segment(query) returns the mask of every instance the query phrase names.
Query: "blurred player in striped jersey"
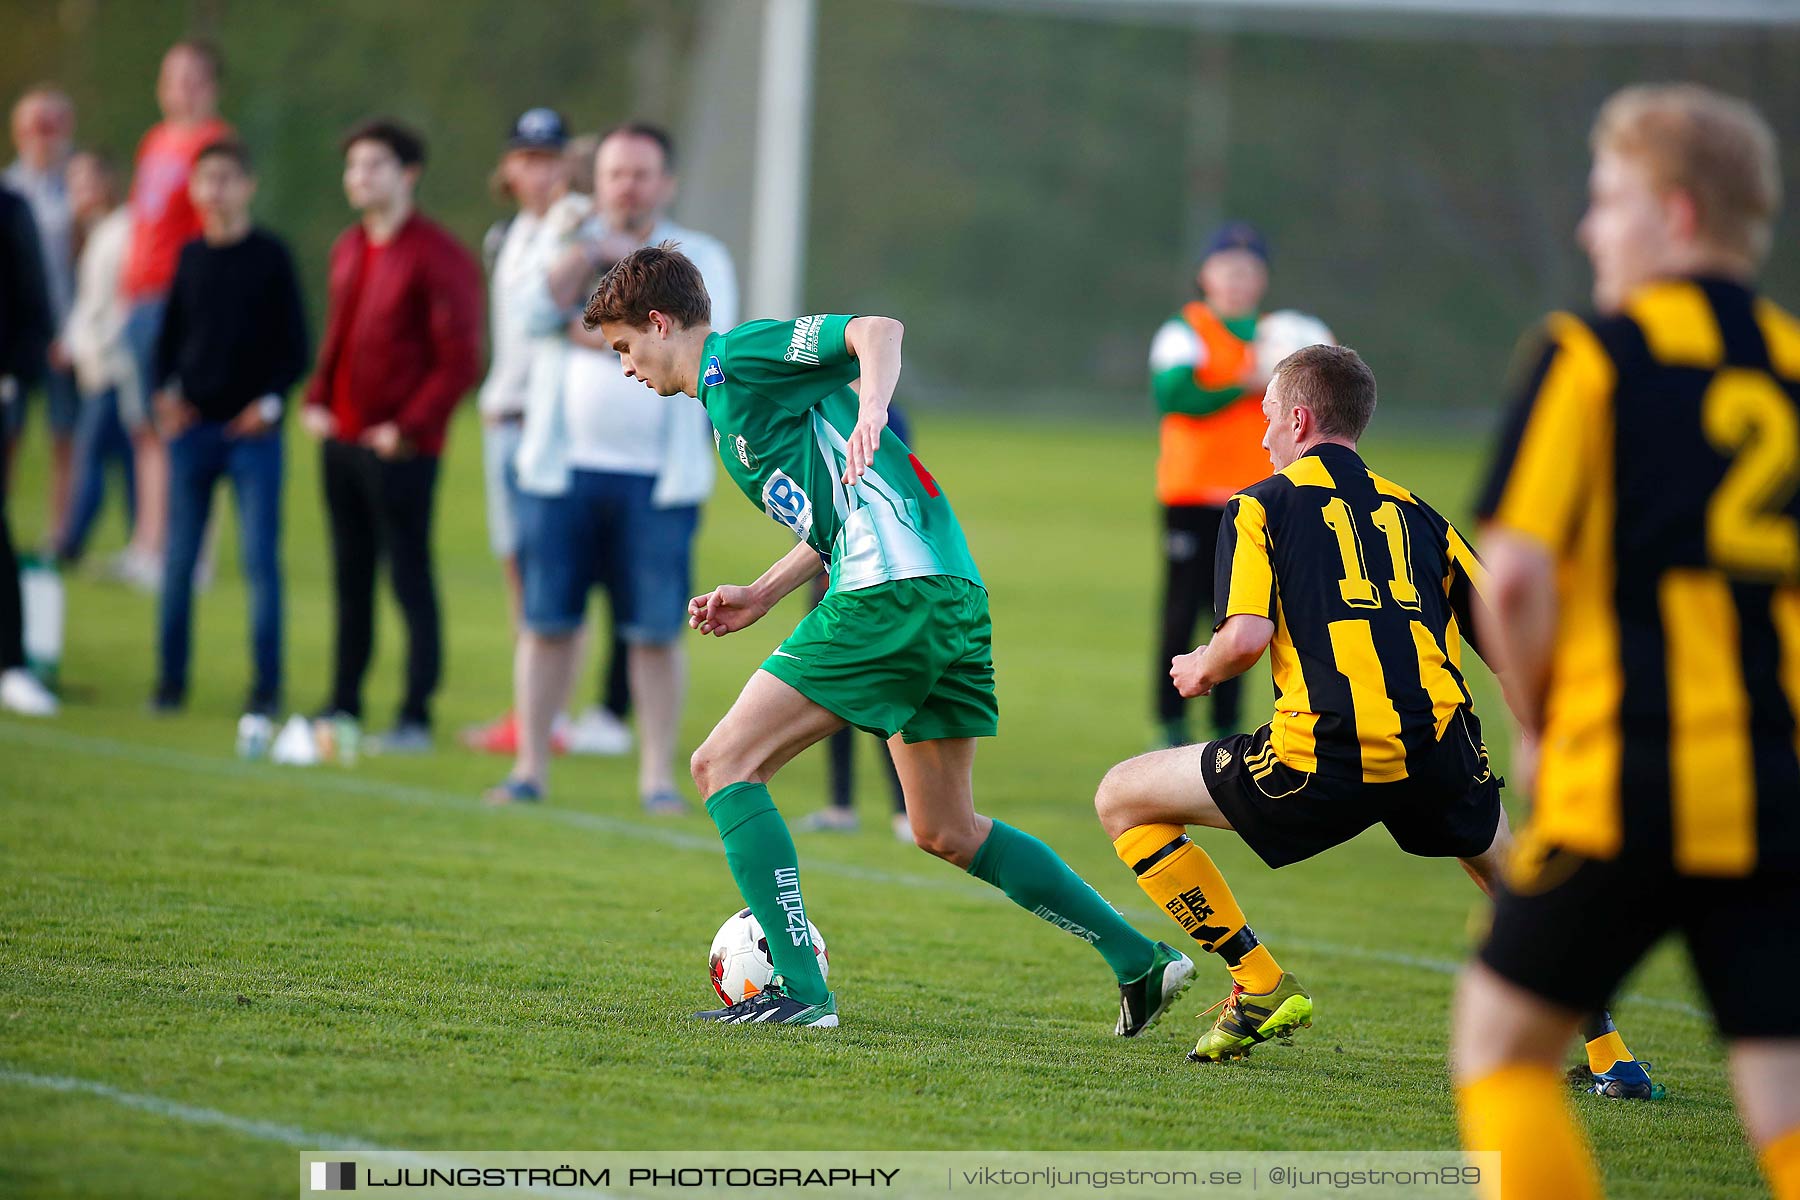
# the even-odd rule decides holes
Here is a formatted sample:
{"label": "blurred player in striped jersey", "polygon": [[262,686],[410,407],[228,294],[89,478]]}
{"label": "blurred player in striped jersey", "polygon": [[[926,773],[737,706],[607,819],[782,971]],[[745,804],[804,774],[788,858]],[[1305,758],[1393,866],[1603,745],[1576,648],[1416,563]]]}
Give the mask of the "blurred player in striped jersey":
{"label": "blurred player in striped jersey", "polygon": [[[1376,409],[1376,380],[1364,361],[1349,348],[1317,344],[1281,359],[1264,395],[1265,447],[1276,474],[1231,498],[1218,539],[1216,629],[1207,646],[1172,659],[1170,677],[1184,695],[1202,695],[1250,669],[1268,652],[1277,695],[1273,719],[1256,731],[1147,754],[1113,768],[1099,788],[1095,806],[1114,848],[1152,900],[1231,971],[1233,989],[1190,1057],[1207,1063],[1242,1056],[1254,1045],[1311,1024],[1313,998],[1259,940],[1211,857],[1186,834],[1188,825],[1232,830],[1273,869],[1305,860],[1382,823],[1403,850],[1423,857],[1456,857],[1484,891],[1494,888],[1511,838],[1461,663],[1486,581],[1480,563],[1454,527],[1408,489],[1371,471],[1356,448]],[[1594,1070],[1628,1071],[1646,1099],[1652,1087],[1603,1012],[1594,1018],[1588,1054]]]}
{"label": "blurred player in striped jersey", "polygon": [[1753,291],[1779,203],[1780,177],[1772,131],[1750,106],[1695,86],[1628,87],[1604,105],[1591,135],[1594,157],[1580,239],[1594,266],[1596,316],[1552,315],[1509,422],[1480,507],[1492,576],[1493,624],[1483,632],[1507,661],[1522,741],[1513,771],[1527,783],[1537,762],[1533,814],[1506,874],[1492,931],[1458,994],[1454,1050],[1464,1144],[1504,1154],[1498,1197],[1598,1197],[1599,1174],[1561,1097],[1557,1063],[1584,1010],[1604,1002],[1663,934],[1680,931],[1730,1054],[1742,1117],[1778,1199],[1800,1198],[1800,972],[1792,938],[1800,925],[1800,753],[1800,321]]}

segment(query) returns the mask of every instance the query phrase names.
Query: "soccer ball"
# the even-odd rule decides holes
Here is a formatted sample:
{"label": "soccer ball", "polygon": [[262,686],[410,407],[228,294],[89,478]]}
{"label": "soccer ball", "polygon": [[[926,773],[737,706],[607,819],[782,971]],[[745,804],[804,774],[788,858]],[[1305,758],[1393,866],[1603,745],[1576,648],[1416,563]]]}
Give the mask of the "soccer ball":
{"label": "soccer ball", "polygon": [[1256,361],[1262,373],[1267,376],[1281,360],[1293,353],[1308,346],[1319,344],[1336,345],[1336,340],[1328,327],[1316,317],[1296,310],[1286,309],[1265,314],[1258,319],[1254,342]]}
{"label": "soccer ball", "polygon": [[[710,980],[715,991],[727,1006],[757,994],[770,984],[774,971],[767,940],[762,927],[747,907],[727,919],[713,939],[709,959]],[[826,945],[816,926],[809,921],[808,928],[822,975],[829,976],[829,958]]]}

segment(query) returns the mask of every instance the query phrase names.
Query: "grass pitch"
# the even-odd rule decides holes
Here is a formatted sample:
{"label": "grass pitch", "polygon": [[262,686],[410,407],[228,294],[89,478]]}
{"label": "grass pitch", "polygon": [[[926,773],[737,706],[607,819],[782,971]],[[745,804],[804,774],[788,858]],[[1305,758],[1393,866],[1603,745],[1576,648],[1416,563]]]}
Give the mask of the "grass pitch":
{"label": "grass pitch", "polygon": [[[1482,918],[1477,894],[1455,864],[1408,859],[1379,833],[1277,874],[1226,835],[1204,836],[1265,942],[1315,993],[1316,1027],[1227,1068],[1188,1064],[1197,1011],[1229,987],[1225,971],[1205,957],[1191,1001],[1142,1041],[1112,1038],[1117,996],[1100,959],[963,874],[893,841],[870,742],[859,782],[864,832],[798,836],[811,913],[828,938],[845,1026],[834,1033],[719,1029],[685,1019],[709,1000],[704,958],[713,929],[739,904],[709,822],[642,817],[629,761],[558,761],[546,806],[490,813],[475,798],[506,766],[452,747],[451,733],[508,706],[510,650],[503,596],[484,536],[476,424],[464,410],[440,482],[438,545],[448,653],[437,756],[297,771],[232,758],[233,723],[248,680],[244,603],[227,519],[216,585],[198,601],[195,678],[188,713],[168,720],[145,714],[153,669],[153,605],[143,597],[71,578],[65,716],[47,724],[0,718],[0,1194],[18,1196],[288,1195],[293,1182],[292,1132],[402,1148],[1443,1149],[1457,1144],[1444,1056],[1452,976]],[[956,504],[991,588],[1003,731],[978,758],[978,804],[1049,841],[1147,933],[1178,942],[1117,861],[1091,813],[1092,788],[1108,765],[1145,747],[1159,540],[1149,422],[1101,427],[988,421],[919,413],[919,449]],[[1659,1104],[1581,1104],[1614,1196],[1729,1197],[1759,1186],[1687,963],[1666,946],[1629,983],[1616,1011],[1623,1032],[1672,1093]],[[325,696],[330,650],[329,584],[314,447],[291,441],[286,535],[288,707],[308,710]],[[802,610],[793,600],[746,634],[689,643],[692,684],[683,745],[694,746]],[[1366,448],[1375,467],[1460,518],[1476,485],[1483,446],[1375,437]],[[723,490],[705,510],[695,584],[748,580],[789,546],[774,524]],[[380,726],[397,700],[401,625],[384,599],[369,715]],[[14,532],[28,540],[40,532],[43,446],[34,435],[15,486]],[[822,751],[784,771],[772,791],[790,817],[823,802]],[[1478,703],[1501,761],[1507,729],[1491,679],[1480,677]],[[1247,713],[1268,707],[1267,667],[1257,668]]]}

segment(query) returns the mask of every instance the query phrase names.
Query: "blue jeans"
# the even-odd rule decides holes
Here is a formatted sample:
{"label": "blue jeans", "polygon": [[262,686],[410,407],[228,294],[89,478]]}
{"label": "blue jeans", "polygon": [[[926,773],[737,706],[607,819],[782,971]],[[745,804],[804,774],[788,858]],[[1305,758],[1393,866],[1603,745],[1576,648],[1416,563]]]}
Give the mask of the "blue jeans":
{"label": "blue jeans", "polygon": [[72,372],[51,370],[44,379],[47,421],[53,436],[70,436],[75,433],[80,417],[82,397]]}
{"label": "blue jeans", "polygon": [[[43,393],[47,424],[52,439],[71,436],[75,431],[80,414],[81,396],[72,372],[50,369],[37,381]],[[26,418],[27,397],[21,396],[16,404],[10,406],[5,414],[4,437],[17,439],[22,433]]]}
{"label": "blue jeans", "polygon": [[665,645],[678,639],[687,627],[687,602],[691,595],[691,544],[698,525],[699,506],[655,507],[650,500],[657,480],[652,476],[577,469],[571,471],[568,492],[554,497],[516,491],[525,626],[537,634],[561,637],[582,625],[589,591],[597,585],[609,591],[615,628],[627,644]]}
{"label": "blue jeans", "polygon": [[516,494],[513,461],[521,442],[522,424],[516,419],[510,422],[485,423],[482,432],[487,525],[491,550],[497,559],[513,558],[518,554],[519,539],[515,499]]}
{"label": "blue jeans", "polygon": [[189,666],[193,576],[208,519],[214,487],[222,476],[230,479],[237,503],[241,563],[250,594],[251,644],[255,675],[248,708],[272,713],[280,692],[282,607],[279,547],[283,457],[281,431],[250,438],[227,438],[222,423],[199,423],[169,442],[170,478],[169,531],[159,609],[159,696],[178,702],[185,696]]}
{"label": "blue jeans", "polygon": [[108,459],[118,459],[123,471],[124,501],[128,522],[135,522],[135,464],[132,448],[119,415],[116,390],[109,389],[101,393],[83,397],[80,422],[77,428],[73,494],[68,519],[55,552],[60,560],[72,561],[80,559],[104,498]]}
{"label": "blue jeans", "polygon": [[141,299],[132,303],[127,312],[123,335],[138,372],[140,385],[136,392],[141,399],[141,410],[134,412],[122,411],[120,415],[127,428],[133,431],[152,422],[151,406],[156,385],[151,378],[159,338],[167,306],[167,299],[165,295]]}

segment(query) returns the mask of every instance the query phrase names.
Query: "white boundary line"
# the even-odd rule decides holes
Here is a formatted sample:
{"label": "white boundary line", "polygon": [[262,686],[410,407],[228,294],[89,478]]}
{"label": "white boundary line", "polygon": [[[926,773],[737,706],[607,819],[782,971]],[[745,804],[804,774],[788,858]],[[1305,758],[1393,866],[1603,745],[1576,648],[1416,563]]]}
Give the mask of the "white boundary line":
{"label": "white boundary line", "polygon": [[[88,1095],[112,1101],[120,1106],[191,1125],[220,1129],[257,1140],[279,1143],[301,1151],[329,1153],[378,1153],[395,1158],[408,1165],[444,1167],[460,1165],[442,1156],[387,1148],[369,1142],[337,1135],[316,1133],[285,1124],[236,1116],[222,1111],[143,1093],[130,1092],[103,1083],[69,1076],[43,1075],[0,1064],[0,1085],[14,1085],[58,1093]],[[609,1193],[587,1190],[522,1185],[510,1190],[557,1196],[584,1197],[607,1200]]]}
{"label": "white boundary line", "polygon": [[97,1096],[126,1107],[194,1125],[217,1128],[259,1140],[279,1143],[302,1150],[395,1152],[367,1142],[338,1135],[316,1133],[281,1123],[239,1117],[228,1113],[147,1094],[129,1092],[103,1083],[67,1076],[44,1075],[0,1065],[0,1082],[60,1093]]}
{"label": "white boundary line", "polygon": [[[573,827],[656,842],[671,848],[718,855],[724,851],[718,839],[624,818],[539,804],[497,810],[452,792],[355,776],[332,768],[290,769],[75,733],[45,726],[0,720],[0,741],[36,746],[43,749],[99,757],[301,789],[341,793],[492,816],[548,820]],[[834,861],[809,849],[805,870],[861,881],[975,896],[993,896],[995,890],[957,875],[928,877],[906,872],[891,872]],[[1450,976],[1459,973],[1462,962],[1285,936],[1280,941],[1296,949],[1328,956],[1381,963]],[[1689,1002],[1630,992],[1618,998],[1625,1004],[1652,1007],[1710,1024],[1710,1012]],[[1162,921],[1164,914],[1146,907],[1118,907],[1123,915],[1141,921]]]}

